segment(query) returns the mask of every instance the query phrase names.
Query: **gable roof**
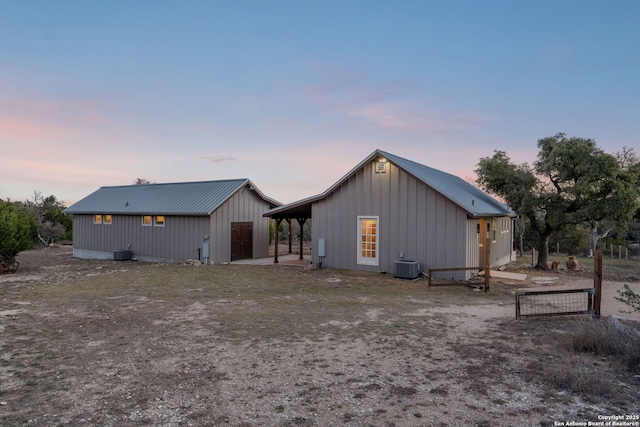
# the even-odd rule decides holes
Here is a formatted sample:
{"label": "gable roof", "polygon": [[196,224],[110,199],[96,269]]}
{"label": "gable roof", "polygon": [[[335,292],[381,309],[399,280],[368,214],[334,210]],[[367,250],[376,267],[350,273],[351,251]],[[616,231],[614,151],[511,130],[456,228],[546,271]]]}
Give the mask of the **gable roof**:
{"label": "gable roof", "polygon": [[381,156],[397,167],[450,200],[468,213],[470,217],[516,216],[514,212],[507,206],[469,183],[456,176],[377,149],[323,193],[283,206],[275,208],[266,213],[265,216],[280,218],[289,217],[311,217],[311,205],[315,202],[325,198],[346,181],[365,165]]}
{"label": "gable roof", "polygon": [[260,198],[269,203],[271,207],[282,206],[279,202],[267,197],[257,189],[249,179],[232,179],[228,180],[193,182],[116,186],[102,187],[66,209],[63,213],[74,214],[117,214],[182,215],[210,215],[227,200],[237,192],[244,188],[255,191]]}

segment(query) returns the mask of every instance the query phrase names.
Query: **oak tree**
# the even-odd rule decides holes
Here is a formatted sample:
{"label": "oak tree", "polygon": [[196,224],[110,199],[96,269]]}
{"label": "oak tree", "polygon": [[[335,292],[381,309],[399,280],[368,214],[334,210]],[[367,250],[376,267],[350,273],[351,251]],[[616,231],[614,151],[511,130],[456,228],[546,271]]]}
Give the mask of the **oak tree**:
{"label": "oak tree", "polygon": [[629,221],[635,212],[638,204],[637,190],[615,156],[606,153],[597,147],[594,140],[575,137],[568,138],[563,132],[538,140],[538,159],[531,165],[513,163],[504,151],[495,151],[493,156],[480,159],[476,171],[478,184],[487,191],[500,197],[520,215],[528,219],[531,229],[536,237],[539,256],[536,268],[548,269],[549,239],[553,234],[571,225],[589,223],[594,224],[606,220],[622,223]]}

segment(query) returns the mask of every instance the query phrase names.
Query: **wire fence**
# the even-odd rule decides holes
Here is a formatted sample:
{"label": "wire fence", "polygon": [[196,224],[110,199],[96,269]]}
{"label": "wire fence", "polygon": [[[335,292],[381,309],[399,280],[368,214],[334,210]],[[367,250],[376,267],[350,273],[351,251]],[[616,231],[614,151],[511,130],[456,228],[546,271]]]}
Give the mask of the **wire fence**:
{"label": "wire fence", "polygon": [[550,316],[576,314],[586,314],[595,315],[594,303],[595,293],[595,288],[585,288],[581,289],[551,290],[524,290],[516,292],[516,318],[520,318],[528,316]]}

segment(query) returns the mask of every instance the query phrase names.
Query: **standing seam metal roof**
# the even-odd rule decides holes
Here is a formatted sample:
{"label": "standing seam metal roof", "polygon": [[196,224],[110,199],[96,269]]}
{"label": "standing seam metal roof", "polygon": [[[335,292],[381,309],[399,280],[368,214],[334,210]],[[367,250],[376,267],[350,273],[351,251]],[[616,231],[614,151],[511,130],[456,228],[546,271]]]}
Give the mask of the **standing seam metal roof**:
{"label": "standing seam metal roof", "polygon": [[231,180],[135,185],[102,187],[65,210],[68,214],[92,214],[97,213],[116,214],[199,215],[209,215],[240,189],[248,185],[257,192],[260,197],[274,206],[279,206],[280,203],[265,196],[247,179],[232,179]]}
{"label": "standing seam metal roof", "polygon": [[442,194],[474,216],[492,216],[513,215],[514,213],[508,206],[500,202],[486,193],[460,178],[456,176],[394,155],[377,149],[376,152],[435,190]]}

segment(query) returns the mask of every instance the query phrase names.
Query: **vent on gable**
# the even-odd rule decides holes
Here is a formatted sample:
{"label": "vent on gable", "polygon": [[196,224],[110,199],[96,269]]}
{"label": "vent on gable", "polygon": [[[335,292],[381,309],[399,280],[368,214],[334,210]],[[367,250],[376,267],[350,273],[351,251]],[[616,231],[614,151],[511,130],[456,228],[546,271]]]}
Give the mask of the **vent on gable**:
{"label": "vent on gable", "polygon": [[379,161],[375,163],[375,173],[386,173],[387,164],[386,160],[380,159]]}

